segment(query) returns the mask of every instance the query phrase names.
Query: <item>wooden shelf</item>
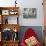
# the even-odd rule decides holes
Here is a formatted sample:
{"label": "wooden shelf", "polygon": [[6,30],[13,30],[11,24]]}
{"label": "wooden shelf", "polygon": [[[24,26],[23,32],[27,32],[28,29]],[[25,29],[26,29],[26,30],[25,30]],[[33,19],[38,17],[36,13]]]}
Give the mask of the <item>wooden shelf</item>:
{"label": "wooden shelf", "polygon": [[18,46],[18,42],[20,41],[6,41],[4,42],[5,41],[1,42],[1,45],[6,46]]}
{"label": "wooden shelf", "polygon": [[16,24],[1,24],[0,27],[1,25],[1,30],[2,30],[6,28],[12,29],[14,32],[14,29],[16,29],[18,33],[19,29],[19,25],[18,24],[14,25]]}
{"label": "wooden shelf", "polygon": [[8,10],[6,9],[11,10],[13,9],[18,10],[19,7],[0,7],[0,10]]}
{"label": "wooden shelf", "polygon": [[[15,41],[13,41],[13,40],[15,36],[13,37],[13,39],[10,39],[9,41],[6,41],[6,40],[2,39],[3,38],[2,35],[4,35],[4,34],[2,34],[4,30],[5,29],[7,28],[7,29],[12,29],[10,31],[14,31],[14,35],[15,35],[15,33],[18,33],[20,27],[19,27],[19,21],[18,18],[19,18],[19,7],[0,7],[0,20],[1,20],[1,24],[0,23],[1,41],[0,41],[0,46],[18,46],[18,42],[20,41],[17,39],[17,42],[15,38]],[[16,17],[17,16],[16,20],[17,19],[16,22],[17,22],[17,24],[10,24],[8,23],[8,18],[6,17],[13,16]],[[16,36],[18,38],[17,34],[16,34]],[[18,12],[16,13],[16,12]],[[12,38],[12,37],[11,37]]]}
{"label": "wooden shelf", "polygon": [[2,41],[6,43],[11,42],[9,43],[15,42],[19,42],[19,40],[14,40],[16,41],[9,40],[11,41]]}

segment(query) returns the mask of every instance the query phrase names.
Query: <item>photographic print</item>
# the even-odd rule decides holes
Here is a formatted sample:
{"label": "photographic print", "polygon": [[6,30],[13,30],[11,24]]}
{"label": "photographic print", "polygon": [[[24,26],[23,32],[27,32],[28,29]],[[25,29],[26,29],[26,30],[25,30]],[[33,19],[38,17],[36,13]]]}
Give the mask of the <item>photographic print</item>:
{"label": "photographic print", "polygon": [[37,12],[36,8],[24,8],[23,11],[23,18],[36,18]]}
{"label": "photographic print", "polygon": [[9,10],[2,10],[2,15],[9,15]]}

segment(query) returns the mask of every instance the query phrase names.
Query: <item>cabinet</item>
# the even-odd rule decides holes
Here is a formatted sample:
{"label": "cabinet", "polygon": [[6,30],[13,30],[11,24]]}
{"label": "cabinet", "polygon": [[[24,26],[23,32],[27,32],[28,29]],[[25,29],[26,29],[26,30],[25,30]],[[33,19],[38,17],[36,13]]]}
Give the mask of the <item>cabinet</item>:
{"label": "cabinet", "polygon": [[1,46],[18,46],[19,39],[18,38],[19,25],[19,19],[18,21],[19,15],[19,7],[0,7],[0,30],[1,34],[0,32],[1,37],[0,40],[1,38],[0,45]]}

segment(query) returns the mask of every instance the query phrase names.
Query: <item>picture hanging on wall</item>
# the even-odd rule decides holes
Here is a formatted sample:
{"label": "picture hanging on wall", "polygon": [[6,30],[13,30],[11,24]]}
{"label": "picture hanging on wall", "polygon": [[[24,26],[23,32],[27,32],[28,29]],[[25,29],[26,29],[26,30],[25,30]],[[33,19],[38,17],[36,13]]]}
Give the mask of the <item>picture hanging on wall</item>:
{"label": "picture hanging on wall", "polygon": [[36,18],[37,12],[36,8],[24,8],[23,11],[23,18]]}

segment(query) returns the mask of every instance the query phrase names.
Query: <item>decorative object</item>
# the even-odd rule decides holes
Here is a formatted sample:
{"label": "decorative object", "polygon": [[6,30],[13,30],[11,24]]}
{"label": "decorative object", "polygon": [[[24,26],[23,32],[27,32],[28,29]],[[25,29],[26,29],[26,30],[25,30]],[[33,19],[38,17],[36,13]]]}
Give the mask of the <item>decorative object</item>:
{"label": "decorative object", "polygon": [[14,32],[17,32],[16,28],[15,27]]}
{"label": "decorative object", "polygon": [[9,10],[2,10],[2,15],[9,15]]}
{"label": "decorative object", "polygon": [[10,10],[9,14],[12,15],[16,15],[18,12],[14,10]]}
{"label": "decorative object", "polygon": [[33,37],[29,37],[29,38],[25,40],[25,42],[27,45],[28,46],[34,46],[38,43],[38,39],[37,41],[36,37],[32,36]]}
{"label": "decorative object", "polygon": [[4,24],[8,24],[8,16],[4,15],[6,16],[3,15],[2,21],[3,19],[2,23]]}
{"label": "decorative object", "polygon": [[23,11],[23,18],[36,18],[37,12],[36,8],[24,8]]}
{"label": "decorative object", "polygon": [[[37,35],[32,28],[28,28],[25,33],[22,39],[21,46],[42,46],[37,37]],[[25,45],[25,43],[26,43],[26,44]]]}
{"label": "decorative object", "polygon": [[11,29],[10,28],[6,28],[3,30],[2,39],[3,40],[5,41],[12,40],[12,34],[13,34]]}
{"label": "decorative object", "polygon": [[18,32],[14,32],[13,38],[14,42],[16,40],[18,40]]}
{"label": "decorative object", "polygon": [[15,0],[15,8],[17,3],[16,1],[18,0]]}
{"label": "decorative object", "polygon": [[5,24],[8,24],[8,19],[9,18],[5,19]]}
{"label": "decorative object", "polygon": [[13,41],[18,40],[18,32],[15,32],[9,28],[5,28],[3,31],[2,36],[2,40],[6,41],[13,40]]}

